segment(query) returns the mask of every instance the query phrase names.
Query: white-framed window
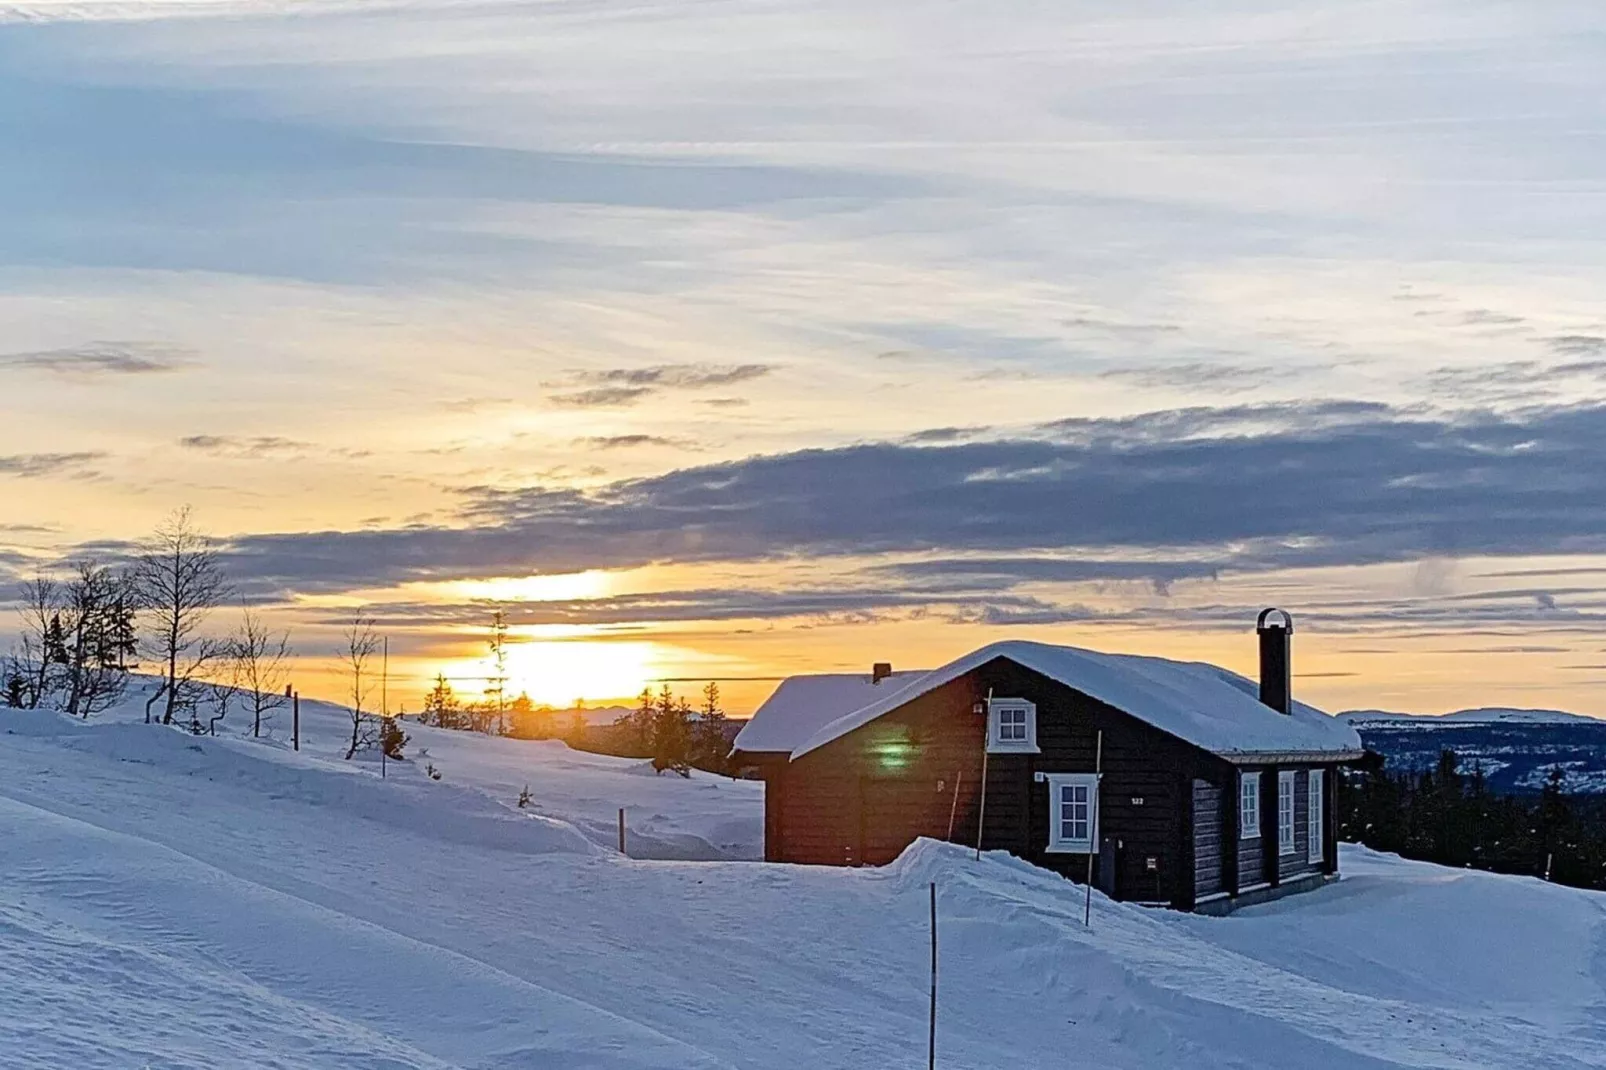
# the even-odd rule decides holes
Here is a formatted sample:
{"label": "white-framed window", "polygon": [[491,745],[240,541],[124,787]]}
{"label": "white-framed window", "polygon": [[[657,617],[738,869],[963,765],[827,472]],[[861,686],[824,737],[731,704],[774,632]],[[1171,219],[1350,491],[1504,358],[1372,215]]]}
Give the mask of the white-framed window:
{"label": "white-framed window", "polygon": [[1051,853],[1093,854],[1098,852],[1099,822],[1098,792],[1099,778],[1097,774],[1056,774],[1038,773],[1037,778],[1048,783],[1049,823],[1049,839],[1046,850]]}
{"label": "white-framed window", "polygon": [[1035,704],[1023,699],[1014,698],[996,699],[991,700],[989,707],[989,750],[993,752],[1038,753],[1037,738],[1037,713]]}
{"label": "white-framed window", "polygon": [[1319,863],[1323,861],[1323,818],[1324,782],[1323,770],[1313,768],[1308,775],[1308,862]]}
{"label": "white-framed window", "polygon": [[1260,838],[1260,810],[1261,774],[1257,772],[1240,774],[1240,839],[1256,839]]}
{"label": "white-framed window", "polygon": [[1283,771],[1278,773],[1278,842],[1280,854],[1291,854],[1295,852],[1295,799],[1296,775],[1294,771]]}

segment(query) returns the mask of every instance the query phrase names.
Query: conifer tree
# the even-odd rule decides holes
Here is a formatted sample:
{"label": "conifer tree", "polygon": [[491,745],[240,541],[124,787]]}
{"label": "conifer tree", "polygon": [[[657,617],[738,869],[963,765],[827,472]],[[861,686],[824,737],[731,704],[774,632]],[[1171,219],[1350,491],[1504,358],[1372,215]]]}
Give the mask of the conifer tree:
{"label": "conifer tree", "polygon": [[437,674],[434,686],[426,696],[420,718],[423,723],[449,729],[458,729],[463,727],[461,705],[452,687],[443,674]]}

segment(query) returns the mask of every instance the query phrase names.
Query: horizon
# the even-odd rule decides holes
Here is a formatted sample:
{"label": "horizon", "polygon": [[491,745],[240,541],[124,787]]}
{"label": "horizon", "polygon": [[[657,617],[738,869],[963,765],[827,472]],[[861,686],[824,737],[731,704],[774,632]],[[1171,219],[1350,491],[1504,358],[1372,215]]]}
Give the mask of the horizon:
{"label": "horizon", "polygon": [[0,519],[0,655],[15,639],[17,585],[79,556],[118,560],[177,507],[218,541],[234,590],[210,626],[232,629],[242,600],[294,635],[302,693],[337,701],[339,628],[361,611],[390,639],[391,702],[415,709],[437,671],[474,686],[494,606],[509,615],[513,689],[551,706],[625,704],[655,680],[719,680],[733,714],[746,715],[787,675],[937,666],[991,641],[1019,638],[1212,663],[1255,676],[1254,616],[1273,604],[1295,615],[1295,692],[1321,709],[1440,713],[1487,706],[1606,713],[1606,152],[1606,59],[1596,11],[1577,3],[1358,6],[1167,3],[1138,13],[1073,2],[1013,12],[962,2],[933,20],[912,4],[707,4],[631,12],[614,3],[290,4],[263,0],[0,3]]}

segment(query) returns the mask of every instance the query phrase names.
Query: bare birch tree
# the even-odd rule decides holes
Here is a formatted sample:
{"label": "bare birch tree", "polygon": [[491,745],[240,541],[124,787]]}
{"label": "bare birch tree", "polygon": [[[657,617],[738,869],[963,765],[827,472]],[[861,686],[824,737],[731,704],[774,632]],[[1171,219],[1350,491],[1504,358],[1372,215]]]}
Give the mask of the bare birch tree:
{"label": "bare birch tree", "polygon": [[350,744],[345,757],[348,761],[361,749],[372,747],[378,740],[379,730],[374,718],[364,710],[364,706],[374,687],[372,662],[380,649],[381,639],[374,629],[374,619],[358,614],[344,632],[346,665],[350,677],[348,695],[352,729]]}
{"label": "bare birch tree", "polygon": [[21,618],[21,631],[18,651],[13,657],[13,671],[18,682],[17,695],[25,708],[37,708],[51,690],[52,661],[51,654],[53,623],[59,639],[60,586],[55,580],[40,573],[20,586],[18,611]]}
{"label": "bare birch tree", "polygon": [[52,622],[59,620],[65,655],[66,689],[66,713],[87,718],[111,705],[123,693],[126,677],[112,634],[125,601],[123,580],[107,567],[91,560],[77,562],[72,576],[62,587],[59,614],[52,616]]}
{"label": "bare birch tree", "polygon": [[226,653],[227,644],[201,633],[206,619],[228,593],[228,584],[211,539],[198,530],[187,506],[166,519],[143,545],[132,572],[142,607],[150,614],[150,631],[147,637],[148,654],[160,664],[164,680],[165,702],[161,723],[171,725],[175,709],[191,700],[207,665]]}
{"label": "bare birch tree", "polygon": [[286,691],[289,673],[290,641],[288,632],[273,632],[249,607],[242,610],[242,620],[230,644],[230,659],[233,663],[242,689],[245,707],[252,718],[252,736],[259,737],[265,722],[270,722],[275,712],[287,705],[290,699]]}

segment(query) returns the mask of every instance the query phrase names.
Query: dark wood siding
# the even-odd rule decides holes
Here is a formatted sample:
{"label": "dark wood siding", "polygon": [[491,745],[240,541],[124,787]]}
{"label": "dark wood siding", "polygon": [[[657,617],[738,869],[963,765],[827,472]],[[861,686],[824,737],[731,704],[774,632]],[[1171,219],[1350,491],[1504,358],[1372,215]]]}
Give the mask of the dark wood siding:
{"label": "dark wood siding", "polygon": [[779,820],[785,835],[785,861],[838,865],[885,864],[917,837],[948,838],[950,817],[954,818],[953,840],[974,843],[979,798],[985,717],[972,711],[974,681],[964,677],[919,698],[899,710],[788,764]]}
{"label": "dark wood siding", "polygon": [[1196,899],[1223,892],[1223,849],[1225,816],[1222,786],[1203,779],[1195,779],[1192,786],[1193,796],[1194,888]]}
{"label": "dark wood siding", "polygon": [[[974,845],[980,823],[983,848],[1005,850],[1078,881],[1087,879],[1087,856],[1049,853],[1048,786],[1035,780],[1038,773],[1094,771],[1100,730],[1104,732],[1099,810],[1106,872],[1095,871],[1095,880],[1122,898],[1163,902],[1192,900],[1194,843],[1182,837],[1184,809],[1191,805],[1191,779],[1206,755],[1115,709],[1002,658],[796,760],[787,767],[777,823],[784,829],[786,860],[830,864],[879,864],[889,861],[918,836],[948,838]],[[988,695],[1025,698],[1037,704],[1037,754],[987,754],[985,816],[981,789],[986,717],[974,709]]]}
{"label": "dark wood siding", "polygon": [[[1004,659],[995,660],[800,758],[766,771],[766,858],[793,862],[840,865],[886,864],[919,836],[975,845],[1006,851],[1077,881],[1086,880],[1088,856],[1051,853],[1048,786],[1037,774],[1094,772],[1101,730],[1103,776],[1099,797],[1101,851],[1092,871],[1096,884],[1118,898],[1191,907],[1197,899],[1324,869],[1308,861],[1308,779],[1303,769],[1295,788],[1296,853],[1280,857],[1277,842],[1277,767],[1246,767],[1262,776],[1260,837],[1244,840],[1238,836],[1239,769],[1107,705]],[[987,718],[979,709],[989,693],[1036,703],[1038,754],[985,754]],[[1337,864],[1329,833],[1327,872]],[[1334,776],[1325,787],[1331,800]]]}

